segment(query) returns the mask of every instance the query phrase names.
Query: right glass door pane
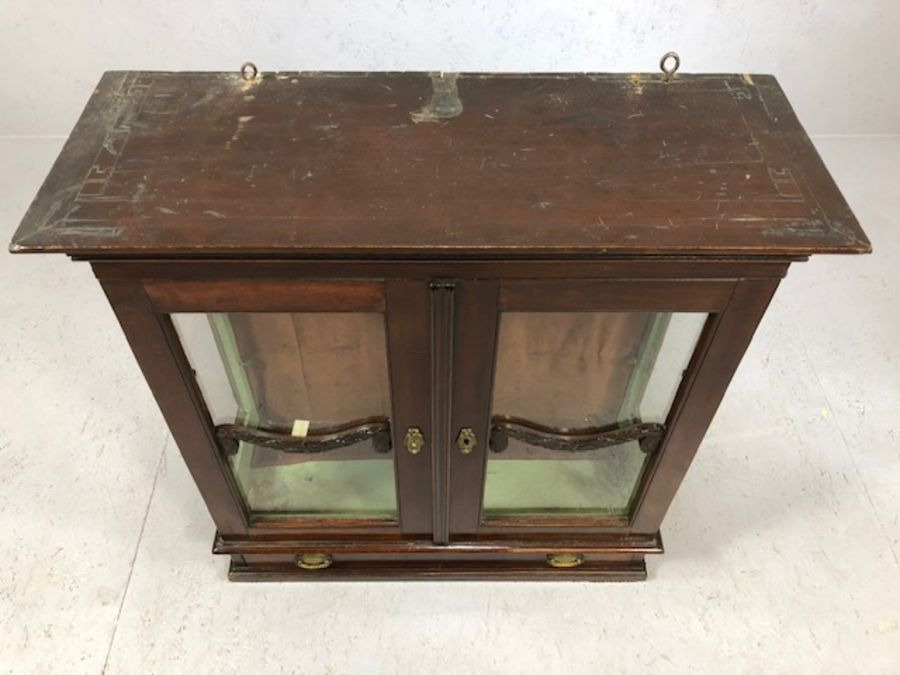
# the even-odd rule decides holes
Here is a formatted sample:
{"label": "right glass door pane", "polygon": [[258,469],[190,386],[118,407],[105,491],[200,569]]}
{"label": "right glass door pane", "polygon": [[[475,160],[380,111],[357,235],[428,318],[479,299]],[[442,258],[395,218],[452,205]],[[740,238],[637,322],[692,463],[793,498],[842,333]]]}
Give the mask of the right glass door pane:
{"label": "right glass door pane", "polygon": [[[627,516],[654,440],[659,438],[663,425],[708,315],[703,313],[629,312],[503,312],[500,319],[492,404],[491,428],[482,515],[485,520],[501,518],[622,518]],[[653,430],[642,438],[615,442],[617,433],[625,431],[639,435],[641,429]]]}

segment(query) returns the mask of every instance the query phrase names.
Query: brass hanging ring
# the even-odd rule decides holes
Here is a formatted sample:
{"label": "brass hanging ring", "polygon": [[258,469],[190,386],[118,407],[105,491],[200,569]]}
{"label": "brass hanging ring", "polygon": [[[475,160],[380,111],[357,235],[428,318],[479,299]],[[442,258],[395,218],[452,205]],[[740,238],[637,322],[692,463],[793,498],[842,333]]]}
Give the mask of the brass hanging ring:
{"label": "brass hanging ring", "polygon": [[[660,61],[659,67],[663,74],[663,80],[668,82],[675,73],[676,73],[680,66],[680,58],[677,53],[670,51],[663,55]],[[666,67],[671,59],[672,64],[671,67]]]}
{"label": "brass hanging ring", "polygon": [[253,63],[248,61],[243,64],[240,69],[240,73],[242,78],[246,81],[250,81],[256,78],[259,72],[257,66]]}

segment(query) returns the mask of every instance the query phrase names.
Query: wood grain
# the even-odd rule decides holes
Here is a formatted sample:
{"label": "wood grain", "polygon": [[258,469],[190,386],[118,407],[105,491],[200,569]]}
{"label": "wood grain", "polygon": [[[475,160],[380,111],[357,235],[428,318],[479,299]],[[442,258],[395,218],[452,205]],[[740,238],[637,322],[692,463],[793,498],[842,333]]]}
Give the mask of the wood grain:
{"label": "wood grain", "polygon": [[432,98],[432,77],[424,73],[271,73],[247,83],[236,73],[107,72],[10,246],[16,252],[58,251],[93,256],[216,255],[458,257],[725,253],[755,255],[868,252],[870,245],[773,77],[766,75],[679,75],[667,84],[657,75],[573,74],[460,74],[456,81],[462,112],[437,124],[411,117]]}

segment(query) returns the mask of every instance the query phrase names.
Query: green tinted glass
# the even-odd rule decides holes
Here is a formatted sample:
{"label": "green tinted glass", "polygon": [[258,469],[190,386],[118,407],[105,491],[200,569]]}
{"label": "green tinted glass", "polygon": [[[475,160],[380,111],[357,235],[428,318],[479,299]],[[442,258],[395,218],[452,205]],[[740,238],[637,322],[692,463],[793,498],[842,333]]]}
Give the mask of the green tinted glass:
{"label": "green tinted glass", "polygon": [[626,516],[646,465],[650,441],[661,434],[651,435],[613,442],[615,432],[641,429],[643,424],[664,422],[707,315],[690,313],[620,312],[583,312],[549,313],[510,312],[501,314],[492,405],[492,437],[486,473],[483,513],[485,519],[522,516],[607,518]]}
{"label": "green tinted glass", "polygon": [[227,429],[241,438],[228,437],[229,463],[250,512],[256,517],[397,519],[396,493],[390,435],[390,400],[384,320],[380,313],[225,313],[172,315],[175,324],[217,430]]}

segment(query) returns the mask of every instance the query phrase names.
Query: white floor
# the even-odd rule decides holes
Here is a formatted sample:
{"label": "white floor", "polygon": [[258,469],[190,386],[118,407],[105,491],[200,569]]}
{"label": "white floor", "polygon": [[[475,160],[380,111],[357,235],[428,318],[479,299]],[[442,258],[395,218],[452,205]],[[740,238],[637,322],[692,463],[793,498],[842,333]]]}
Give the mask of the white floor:
{"label": "white floor", "polygon": [[[210,556],[213,527],[88,265],[53,256],[0,256],[0,672],[23,673],[443,673],[623,672],[798,673],[900,672],[900,163],[900,138],[828,138],[816,142],[877,250],[869,257],[819,257],[790,271],[744,362],[663,528],[668,554],[649,561],[651,580],[642,584],[430,583],[228,584],[225,559]],[[0,139],[0,235],[5,245],[62,144],[61,139]]]}

